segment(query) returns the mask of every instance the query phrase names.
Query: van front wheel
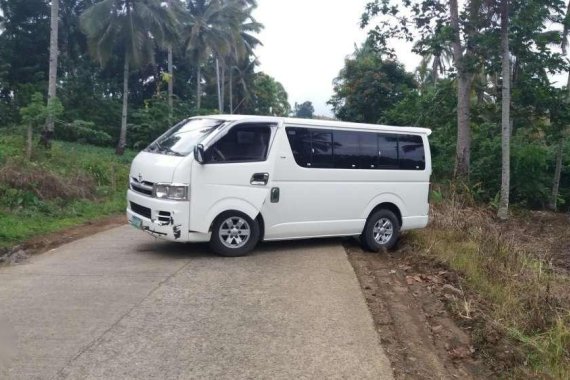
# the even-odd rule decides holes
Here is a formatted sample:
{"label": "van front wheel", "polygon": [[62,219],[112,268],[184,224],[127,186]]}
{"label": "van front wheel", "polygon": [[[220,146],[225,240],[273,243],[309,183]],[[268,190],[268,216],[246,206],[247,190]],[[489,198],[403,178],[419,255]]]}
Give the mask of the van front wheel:
{"label": "van front wheel", "polygon": [[396,244],[399,237],[400,227],[398,219],[394,213],[387,209],[382,209],[375,212],[369,217],[367,221],[361,237],[361,242],[364,248],[367,250],[376,252],[382,249],[392,249]]}
{"label": "van front wheel", "polygon": [[222,213],[213,224],[211,237],[210,241],[210,245],[213,251],[223,256],[232,257],[237,257],[246,255],[255,247],[258,242],[260,234],[260,229],[258,223],[241,212],[233,211]]}

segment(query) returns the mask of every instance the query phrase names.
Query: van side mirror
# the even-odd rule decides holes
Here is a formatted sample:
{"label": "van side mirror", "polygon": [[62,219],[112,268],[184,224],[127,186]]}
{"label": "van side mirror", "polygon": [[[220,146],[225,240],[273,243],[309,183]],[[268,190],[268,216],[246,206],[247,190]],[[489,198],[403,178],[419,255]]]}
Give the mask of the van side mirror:
{"label": "van side mirror", "polygon": [[205,153],[204,146],[201,144],[199,144],[195,146],[194,151],[194,157],[197,162],[201,164],[204,164],[205,158]]}

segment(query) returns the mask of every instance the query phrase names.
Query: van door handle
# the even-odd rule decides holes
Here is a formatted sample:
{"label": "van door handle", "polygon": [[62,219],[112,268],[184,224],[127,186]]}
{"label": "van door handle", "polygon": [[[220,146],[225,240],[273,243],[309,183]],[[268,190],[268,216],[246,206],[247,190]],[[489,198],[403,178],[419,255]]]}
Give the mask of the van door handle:
{"label": "van door handle", "polygon": [[269,178],[269,173],[256,173],[252,175],[250,182],[251,185],[263,186],[267,185]]}

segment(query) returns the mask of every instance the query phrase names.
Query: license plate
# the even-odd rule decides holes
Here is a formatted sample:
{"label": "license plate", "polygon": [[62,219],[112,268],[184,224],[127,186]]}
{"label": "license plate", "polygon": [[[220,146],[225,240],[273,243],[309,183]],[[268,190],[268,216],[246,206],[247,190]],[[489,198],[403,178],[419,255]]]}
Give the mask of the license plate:
{"label": "license plate", "polygon": [[130,222],[131,225],[137,229],[142,229],[142,220],[135,216],[133,216]]}

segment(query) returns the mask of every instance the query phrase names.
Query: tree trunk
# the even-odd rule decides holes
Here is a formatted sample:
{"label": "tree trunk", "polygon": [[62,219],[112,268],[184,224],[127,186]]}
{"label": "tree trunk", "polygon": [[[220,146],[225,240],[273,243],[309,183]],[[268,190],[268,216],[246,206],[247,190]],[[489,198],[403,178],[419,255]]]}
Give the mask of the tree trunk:
{"label": "tree trunk", "polygon": [[500,198],[498,212],[498,217],[502,220],[508,219],[510,184],[510,138],[511,134],[510,119],[510,59],[509,44],[508,21],[508,0],[502,0],[501,11],[501,39],[502,61],[502,118],[501,122],[502,126],[502,162]]}
{"label": "tree trunk", "polygon": [[201,68],[199,63],[197,63],[196,74],[196,79],[197,83],[196,88],[196,109],[200,111],[201,105],[201,97],[202,93],[201,86]]}
{"label": "tree trunk", "polygon": [[440,55],[434,55],[432,65],[432,75],[434,83],[435,84],[438,82],[439,78],[439,71],[441,64],[441,59]]}
{"label": "tree trunk", "polygon": [[[49,58],[48,97],[48,107],[56,97],[57,72],[58,60],[58,32],[59,10],[59,0],[51,0],[50,40]],[[53,115],[49,114],[47,118],[45,126],[40,143],[46,147],[50,148],[50,140],[52,139],[54,131],[54,122]]]}
{"label": "tree trunk", "polygon": [[455,172],[455,177],[461,179],[467,180],[469,176],[470,162],[471,133],[470,126],[470,100],[472,80],[472,74],[460,74],[457,79],[458,87],[458,95],[457,118],[458,127]]}
{"label": "tree trunk", "polygon": [[233,114],[233,66],[230,66],[229,71],[229,106],[230,114]]}
{"label": "tree trunk", "polygon": [[123,155],[126,146],[127,124],[128,98],[128,94],[129,86],[128,88],[129,72],[129,61],[127,53],[125,53],[125,58],[123,76],[123,94],[121,126],[120,135],[119,141],[116,150],[116,155]]}
{"label": "tree trunk", "polygon": [[450,22],[453,34],[452,47],[454,64],[458,73],[457,80],[458,101],[457,108],[457,144],[456,148],[455,177],[462,179],[468,179],[470,162],[471,132],[470,129],[470,95],[473,75],[469,73],[464,63],[464,57],[461,44],[459,22],[458,5],[456,0],[449,0],[450,14]]}
{"label": "tree trunk", "polygon": [[549,203],[549,208],[554,211],[558,210],[557,209],[557,202],[559,190],[561,175],[564,144],[564,138],[562,134],[559,141],[556,154],[556,163],[553,183],[551,199]]}
{"label": "tree trunk", "polygon": [[216,73],[217,89],[218,105],[218,109],[220,114],[223,113],[222,104],[221,94],[220,77],[220,68],[219,61],[216,57],[216,63],[215,61],[216,69]]}
{"label": "tree trunk", "polygon": [[222,60],[220,64],[220,87],[221,107],[221,113],[225,113],[225,62]]}
{"label": "tree trunk", "polygon": [[173,72],[173,53],[172,46],[168,46],[168,72],[169,76],[168,87],[168,95],[169,117],[169,121],[170,125],[172,123],[173,113],[173,79],[174,81]]}
{"label": "tree trunk", "polygon": [[26,158],[29,162],[31,160],[32,152],[32,142],[33,144],[32,134],[33,130],[32,129],[32,124],[30,123],[28,124],[27,133],[26,153]]}

